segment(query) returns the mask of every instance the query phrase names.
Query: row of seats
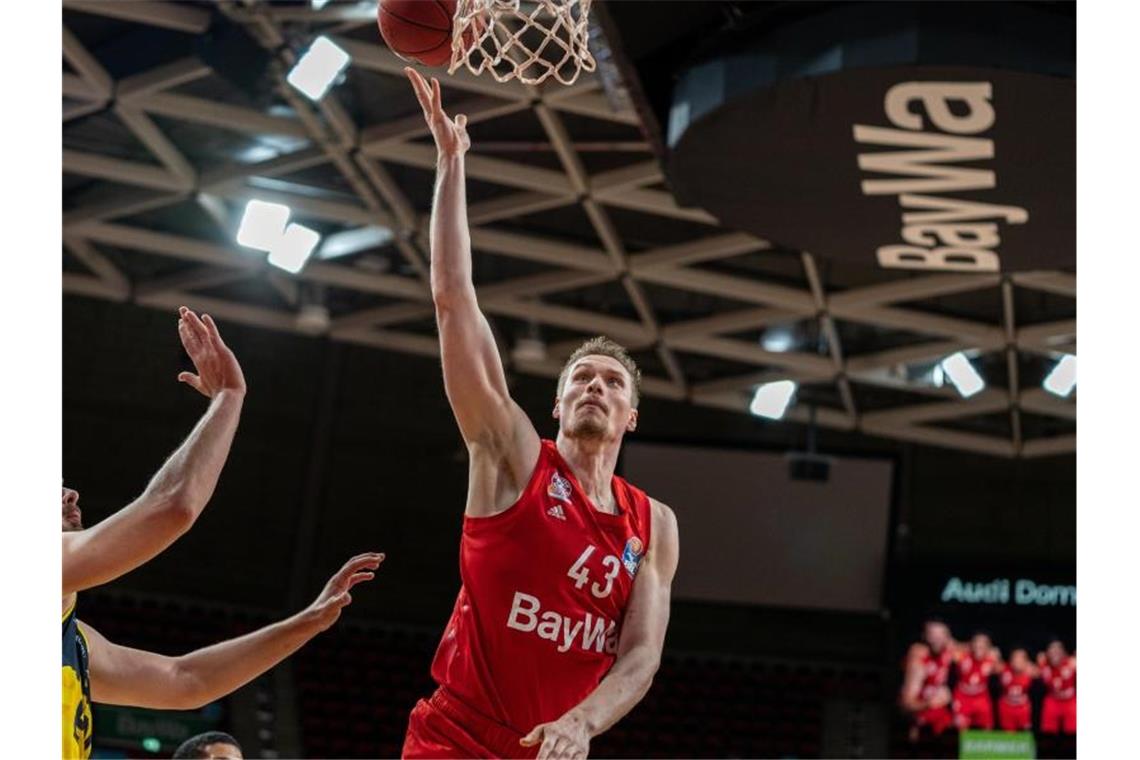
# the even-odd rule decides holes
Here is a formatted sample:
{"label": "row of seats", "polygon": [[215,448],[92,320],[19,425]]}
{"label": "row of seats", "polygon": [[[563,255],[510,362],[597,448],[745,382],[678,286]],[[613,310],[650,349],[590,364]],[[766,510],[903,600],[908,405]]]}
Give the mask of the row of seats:
{"label": "row of seats", "polygon": [[78,613],[81,620],[93,626],[110,640],[120,644],[167,654],[179,654],[243,634],[271,623],[272,619],[268,613],[182,603],[177,601],[160,601],[145,597],[96,591],[80,595]]}
{"label": "row of seats", "polygon": [[[883,694],[880,673],[835,667],[667,652],[649,694],[623,721],[594,741],[591,755],[613,757],[819,757],[824,703],[827,699],[876,700]],[[416,701],[434,690],[429,670],[439,634],[431,630],[344,622],[313,640],[292,658],[301,743],[306,757],[394,757],[400,753],[408,716]],[[271,621],[269,616],[254,612],[95,594],[80,613],[114,641],[162,652],[178,653],[250,631]]]}
{"label": "row of seats", "polygon": [[[827,698],[877,699],[883,687],[878,673],[667,652],[649,695],[622,721],[592,743],[592,755],[610,757],[819,757],[823,704]],[[399,753],[409,713],[416,701],[435,689],[428,672],[438,639],[435,632],[345,625],[304,649],[294,660],[304,748],[309,757],[354,757],[393,756]]]}

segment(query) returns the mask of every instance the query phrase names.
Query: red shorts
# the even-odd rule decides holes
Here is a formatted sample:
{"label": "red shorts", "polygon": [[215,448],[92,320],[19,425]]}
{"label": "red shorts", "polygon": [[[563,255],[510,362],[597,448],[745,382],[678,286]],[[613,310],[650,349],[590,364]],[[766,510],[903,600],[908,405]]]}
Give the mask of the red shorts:
{"label": "red shorts", "polygon": [[440,687],[429,699],[418,701],[411,713],[402,753],[402,758],[535,758],[540,746],[524,747],[519,744],[522,734],[477,712]]}
{"label": "red shorts", "polygon": [[999,727],[1004,731],[1025,731],[1032,730],[1031,705],[1028,699],[1022,704],[1012,704],[1001,698],[998,704]]}
{"label": "red shorts", "polygon": [[1062,732],[1068,734],[1076,734],[1076,699],[1056,699],[1050,695],[1046,695],[1042,704],[1041,723],[1041,731],[1048,733],[1055,733]]}
{"label": "red shorts", "polygon": [[915,714],[915,723],[919,726],[929,726],[932,732],[937,735],[942,733],[953,725],[954,719],[952,712],[948,706],[938,707],[920,711]]}
{"label": "red shorts", "polygon": [[991,730],[994,724],[992,700],[988,692],[982,692],[981,694],[971,695],[956,693],[952,703],[953,707],[955,725],[961,729],[973,728],[987,730]]}

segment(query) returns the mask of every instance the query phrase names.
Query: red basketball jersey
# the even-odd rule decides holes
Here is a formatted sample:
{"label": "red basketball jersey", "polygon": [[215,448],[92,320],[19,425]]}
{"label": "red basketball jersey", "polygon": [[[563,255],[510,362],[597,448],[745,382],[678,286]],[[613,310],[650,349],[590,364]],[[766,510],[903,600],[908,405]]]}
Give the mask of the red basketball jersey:
{"label": "red basketball jersey", "polygon": [[1047,662],[1039,668],[1041,677],[1046,686],[1047,694],[1055,699],[1067,700],[1072,699],[1075,695],[1076,669],[1070,658],[1066,658],[1059,666],[1054,667]]}
{"label": "red basketball jersey", "polygon": [[1000,678],[1003,689],[1002,699],[1012,705],[1020,705],[1027,702],[1029,697],[1029,691],[1032,680],[1031,674],[1027,671],[1016,673],[1007,665],[1002,672]]}
{"label": "red basketball jersey", "polygon": [[995,660],[990,654],[980,659],[975,658],[971,653],[966,653],[958,659],[958,670],[959,678],[955,689],[959,694],[971,696],[981,695],[988,692],[988,676],[994,672]]}
{"label": "red basketball jersey", "polygon": [[461,590],[432,665],[432,678],[476,711],[524,734],[536,725],[557,719],[593,691],[614,663],[622,619],[635,577],[650,541],[651,509],[647,495],[615,475],[611,486],[620,514],[606,514],[594,509],[553,441],[543,440],[537,464],[519,500],[504,512],[488,517],[465,517],[460,547]]}
{"label": "red basketball jersey", "polygon": [[952,653],[946,649],[936,655],[928,647],[922,661],[924,676],[921,695],[923,699],[929,700],[934,693],[940,688],[946,686],[949,676],[950,666],[952,662]]}

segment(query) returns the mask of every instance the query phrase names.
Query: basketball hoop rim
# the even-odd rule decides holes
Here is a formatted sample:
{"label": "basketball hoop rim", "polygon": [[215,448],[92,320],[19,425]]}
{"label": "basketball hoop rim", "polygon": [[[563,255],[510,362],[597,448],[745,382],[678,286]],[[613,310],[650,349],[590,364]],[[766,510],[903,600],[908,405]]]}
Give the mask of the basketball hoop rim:
{"label": "basketball hoop rim", "polygon": [[[538,85],[552,77],[564,85],[573,84],[583,71],[592,72],[597,67],[589,48],[589,13],[593,0],[524,0],[488,0],[457,0],[452,26],[452,55],[448,73],[454,75],[461,67],[476,76],[488,71],[499,83],[515,80],[527,85]],[[556,57],[560,49],[562,55],[550,61],[552,50]]]}

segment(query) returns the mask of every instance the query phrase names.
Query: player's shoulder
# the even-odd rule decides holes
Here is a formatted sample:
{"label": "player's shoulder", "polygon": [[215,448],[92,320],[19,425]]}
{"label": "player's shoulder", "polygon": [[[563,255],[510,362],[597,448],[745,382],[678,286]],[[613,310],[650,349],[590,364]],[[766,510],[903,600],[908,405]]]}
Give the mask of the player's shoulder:
{"label": "player's shoulder", "polygon": [[675,513],[668,505],[656,498],[648,495],[647,494],[654,516],[661,515],[663,518],[675,520]]}
{"label": "player's shoulder", "polygon": [[663,502],[653,497],[648,496],[653,524],[654,532],[660,530],[664,530],[675,535],[677,532],[677,521],[675,513],[670,507]]}
{"label": "player's shoulder", "polygon": [[667,505],[649,496],[651,521],[651,552],[655,562],[662,568],[667,568],[666,572],[671,576],[675,571],[679,557],[680,545],[676,517],[673,511]]}
{"label": "player's shoulder", "polygon": [[926,658],[930,653],[930,649],[927,644],[920,642],[915,642],[910,645],[907,654],[907,660],[916,660]]}

